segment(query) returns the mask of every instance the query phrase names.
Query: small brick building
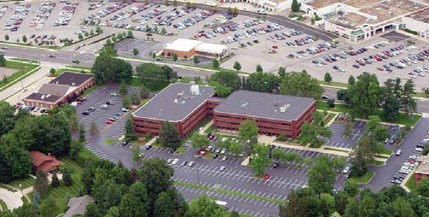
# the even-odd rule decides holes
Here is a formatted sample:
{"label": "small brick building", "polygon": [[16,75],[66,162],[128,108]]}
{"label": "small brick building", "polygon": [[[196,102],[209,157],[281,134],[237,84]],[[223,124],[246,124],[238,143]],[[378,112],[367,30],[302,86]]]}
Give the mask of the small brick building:
{"label": "small brick building", "polygon": [[288,96],[247,91],[237,91],[233,93],[226,99],[214,98],[214,87],[178,83],[170,85],[154,97],[145,105],[141,107],[133,113],[134,128],[137,133],[142,134],[148,133],[154,135],[158,135],[162,124],[166,121],[174,123],[182,137],[188,135],[201,121],[210,116],[213,117],[215,127],[218,129],[231,130],[238,130],[241,122],[247,119],[254,119],[258,125],[260,134],[271,135],[276,135],[283,134],[287,136],[295,138],[299,136],[301,129],[303,123],[311,121],[316,110],[316,103],[312,98]]}
{"label": "small brick building", "polygon": [[425,156],[422,156],[422,157],[416,170],[415,171],[415,181],[417,185],[419,181],[424,178],[429,179],[429,155]]}
{"label": "small brick building", "polygon": [[33,93],[24,99],[22,100],[26,106],[33,106],[43,108],[53,108],[72,101],[75,99],[87,89],[95,84],[95,80],[94,76],[85,74],[73,73],[69,72],[65,72],[48,83],[42,85],[42,86],[38,91]]}
{"label": "small brick building", "polygon": [[205,57],[210,58],[221,58],[227,54],[227,46],[219,44],[207,43],[200,41],[196,40],[179,38],[172,42],[167,44],[163,49],[163,56],[172,56],[175,54],[180,58],[190,58],[196,55]]}

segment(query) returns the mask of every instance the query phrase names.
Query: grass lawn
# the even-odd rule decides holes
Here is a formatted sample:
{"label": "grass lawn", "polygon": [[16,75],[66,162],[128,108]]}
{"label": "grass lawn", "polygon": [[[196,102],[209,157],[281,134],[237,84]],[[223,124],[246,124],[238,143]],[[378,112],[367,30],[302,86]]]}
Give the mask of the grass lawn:
{"label": "grass lawn", "polygon": [[84,91],[83,96],[86,96],[93,92],[95,90],[99,87],[101,87],[97,84],[94,85],[88,89]]}
{"label": "grass lawn", "polygon": [[[323,101],[317,101],[317,109],[319,110],[323,110],[335,112],[348,113],[349,109],[347,105],[343,104],[335,104],[335,108],[329,108],[327,102]],[[409,120],[409,117],[404,113],[399,113],[399,117],[397,121],[391,122],[389,123],[394,123],[404,125],[409,125],[413,126],[419,121],[422,116],[419,114],[414,114],[412,120]],[[378,110],[372,115],[376,115],[380,117],[381,121],[386,122],[390,122],[386,120],[387,119],[383,116],[383,112],[382,110]],[[356,117],[359,118],[363,118],[360,116]]]}
{"label": "grass lawn", "polygon": [[424,92],[416,92],[415,97],[429,98],[429,94],[425,94]]}
{"label": "grass lawn", "polygon": [[359,177],[353,177],[349,178],[352,179],[352,180],[357,182],[355,183],[361,184],[365,184],[369,182],[375,174],[375,172],[373,171],[367,171],[363,176]]}
{"label": "grass lawn", "polygon": [[157,80],[157,81],[149,79],[142,80],[144,81],[142,82],[140,78],[134,77],[133,77],[129,83],[130,86],[139,87],[143,84],[146,88],[147,87],[150,91],[155,92],[159,91],[163,89],[169,85],[169,82],[167,81],[161,81]]}
{"label": "grass lawn", "polygon": [[0,210],[7,210],[8,208],[6,204],[3,200],[0,199],[0,207],[1,209]]}
{"label": "grass lawn", "polygon": [[116,140],[112,138],[106,138],[105,141],[105,143],[109,145],[114,143]]}
{"label": "grass lawn", "polygon": [[85,147],[82,147],[81,151],[79,153],[78,158],[83,160],[86,159],[91,159],[95,160],[100,159],[97,156]]}
{"label": "grass lawn", "polygon": [[66,195],[69,194],[71,198],[72,197],[77,196],[79,192],[79,191],[83,190],[83,184],[81,181],[82,173],[82,169],[78,164],[67,157],[63,158],[58,159],[63,162],[71,171],[72,175],[72,186],[64,186],[63,182],[61,180],[61,184],[59,187],[55,188],[50,188],[49,192],[47,197],[53,198],[56,202],[61,212],[66,209]]}
{"label": "grass lawn", "polygon": [[325,125],[331,121],[335,116],[335,114],[331,113],[327,113],[329,114],[325,116],[324,121]]}
{"label": "grass lawn", "polygon": [[342,149],[338,149],[334,147],[326,146],[322,149],[327,150],[336,151],[341,152],[348,153],[350,152]]}
{"label": "grass lawn", "polygon": [[18,189],[20,189],[20,184],[22,185],[22,189],[24,189],[34,185],[35,181],[36,180],[29,176],[28,177],[20,179],[15,180],[9,183],[9,185],[10,185]]}
{"label": "grass lawn", "polygon": [[335,107],[330,109],[326,101],[317,101],[317,109],[319,110],[323,110],[335,112],[347,113],[349,110],[348,106],[344,104],[335,104]]}
{"label": "grass lawn", "polygon": [[349,85],[347,83],[335,82],[331,82],[319,81],[319,84],[324,85],[339,87],[343,87],[347,88]]}
{"label": "grass lawn", "polygon": [[84,66],[74,65],[69,65],[65,67],[72,68],[73,68],[79,71],[84,70],[91,70],[91,67]]}
{"label": "grass lawn", "polygon": [[190,149],[188,147],[180,146],[176,151],[174,154],[177,155],[179,155],[184,153],[188,151]]}
{"label": "grass lawn", "polygon": [[204,119],[199,123],[201,124],[199,124],[189,133],[188,134],[185,138],[182,139],[181,144],[183,144],[190,139],[195,132],[209,123],[209,122],[213,119],[209,117]]}
{"label": "grass lawn", "polygon": [[409,188],[411,192],[415,192],[417,187],[415,181],[415,174],[413,174],[408,180],[405,184],[405,186]]}
{"label": "grass lawn", "polygon": [[[65,72],[74,72],[81,73],[82,71],[81,69],[65,68],[60,68],[56,70],[54,74],[49,74],[51,75],[49,76],[56,77],[64,73]],[[88,74],[90,74],[89,71]]]}
{"label": "grass lawn", "polygon": [[390,155],[394,152],[393,151],[387,148],[383,147],[383,149],[380,154]]}
{"label": "grass lawn", "polygon": [[210,127],[205,130],[204,133],[209,133],[214,131],[215,130],[216,130],[214,123],[210,126]]}
{"label": "grass lawn", "polygon": [[[6,61],[6,63],[3,67],[16,70],[12,75],[8,76],[6,82],[3,81],[5,80],[1,80],[0,85],[0,89],[8,85],[11,85],[19,81],[20,80],[15,80],[18,79],[20,77],[25,75],[26,78],[28,76],[32,73],[28,74],[26,74],[32,70],[33,70],[40,66],[37,64],[24,63],[12,61]],[[0,79],[4,79],[5,78],[0,78]],[[24,78],[23,76],[21,79]]]}

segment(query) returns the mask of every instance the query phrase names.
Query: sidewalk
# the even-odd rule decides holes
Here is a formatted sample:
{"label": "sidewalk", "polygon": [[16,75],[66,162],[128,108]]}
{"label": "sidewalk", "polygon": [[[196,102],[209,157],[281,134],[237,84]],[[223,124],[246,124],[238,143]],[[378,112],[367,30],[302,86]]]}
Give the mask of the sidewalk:
{"label": "sidewalk", "polygon": [[[33,186],[31,186],[22,190],[22,193],[21,190],[9,185],[6,185],[9,187],[15,190],[15,192],[10,191],[6,189],[0,187],[0,199],[5,202],[8,209],[11,210],[19,207],[23,205],[22,196],[24,195],[28,201],[31,201],[27,194],[33,192]],[[0,210],[1,212],[1,208]]]}
{"label": "sidewalk", "polygon": [[214,121],[212,120],[206,124],[202,129],[197,132],[202,135],[203,135],[205,131],[211,127],[214,123]]}

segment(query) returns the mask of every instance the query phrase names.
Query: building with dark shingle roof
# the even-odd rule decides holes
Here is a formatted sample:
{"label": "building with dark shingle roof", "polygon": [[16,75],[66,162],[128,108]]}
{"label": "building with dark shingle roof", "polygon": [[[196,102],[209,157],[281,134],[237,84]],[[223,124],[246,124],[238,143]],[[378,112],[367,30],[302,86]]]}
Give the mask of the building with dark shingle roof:
{"label": "building with dark shingle roof", "polygon": [[281,95],[247,91],[242,90],[233,92],[230,96],[225,99],[221,99],[214,97],[214,87],[189,84],[177,83],[170,85],[133,113],[134,126],[136,132],[142,134],[149,133],[157,136],[162,125],[166,120],[175,124],[179,132],[183,137],[187,135],[204,119],[212,115],[217,129],[232,130],[238,130],[241,122],[247,119],[254,119],[259,127],[259,133],[269,135],[276,135],[283,134],[294,138],[298,137],[303,123],[311,121],[316,108],[315,100],[311,98]]}
{"label": "building with dark shingle roof", "polygon": [[65,72],[49,82],[50,83],[43,84],[41,88],[36,92],[31,94],[23,100],[26,106],[33,106],[43,108],[53,108],[65,103],[69,102],[77,98],[82,92],[95,84],[95,78],[91,75],[75,73]]}

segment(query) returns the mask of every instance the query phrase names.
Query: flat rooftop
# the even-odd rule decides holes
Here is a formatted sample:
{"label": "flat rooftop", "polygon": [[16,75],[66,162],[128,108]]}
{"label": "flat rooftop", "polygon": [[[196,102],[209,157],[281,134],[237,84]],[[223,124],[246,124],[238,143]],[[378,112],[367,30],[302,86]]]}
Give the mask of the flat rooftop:
{"label": "flat rooftop", "polygon": [[53,95],[49,95],[49,96],[44,94],[38,93],[33,93],[31,94],[24,99],[27,100],[35,100],[40,101],[53,103],[56,102],[62,98],[62,96]]}
{"label": "flat rooftop", "polygon": [[330,22],[348,29],[355,29],[362,25],[366,23],[370,23],[365,16],[360,15],[355,13],[346,13],[348,14],[343,14],[345,15],[331,17],[327,19]]}
{"label": "flat rooftop", "polygon": [[380,1],[379,3],[370,5],[360,9],[361,13],[362,12],[370,15],[377,16],[377,20],[373,21],[377,23],[402,16],[412,12],[422,10],[428,6],[419,3],[407,0],[386,0],[384,1]]}
{"label": "flat rooftop", "polygon": [[[306,110],[311,106],[314,101],[314,99],[306,97],[301,97],[264,93],[240,90],[234,92],[223,102],[213,110],[216,112],[243,115],[254,117],[266,118],[280,120],[286,120],[291,121],[296,119]],[[284,112],[281,111],[281,107],[285,107],[283,106],[288,105]]]}
{"label": "flat rooftop", "polygon": [[64,73],[60,75],[54,79],[50,82],[48,83],[54,84],[58,84],[72,86],[79,86],[81,85],[93,77],[92,75],[75,73],[68,72],[64,72]]}
{"label": "flat rooftop", "polygon": [[214,88],[209,86],[196,85],[180,83],[171,84],[151,99],[143,106],[136,110],[133,114],[136,117],[146,118],[176,122],[182,120],[187,116],[194,110],[214,95]]}
{"label": "flat rooftop", "polygon": [[306,4],[319,9],[333,4],[341,2],[341,0],[313,0],[313,1],[305,3]]}
{"label": "flat rooftop", "polygon": [[422,156],[421,162],[420,163],[415,172],[415,173],[424,174],[429,174],[429,156]]}
{"label": "flat rooftop", "polygon": [[420,21],[428,24],[429,22],[429,8],[426,8],[426,9],[416,12],[407,16],[408,17],[412,18],[412,19]]}
{"label": "flat rooftop", "polygon": [[165,49],[180,51],[184,51],[185,52],[189,51],[193,49],[197,46],[203,42],[201,41],[188,39],[180,38],[172,42],[167,44],[164,48]]}

